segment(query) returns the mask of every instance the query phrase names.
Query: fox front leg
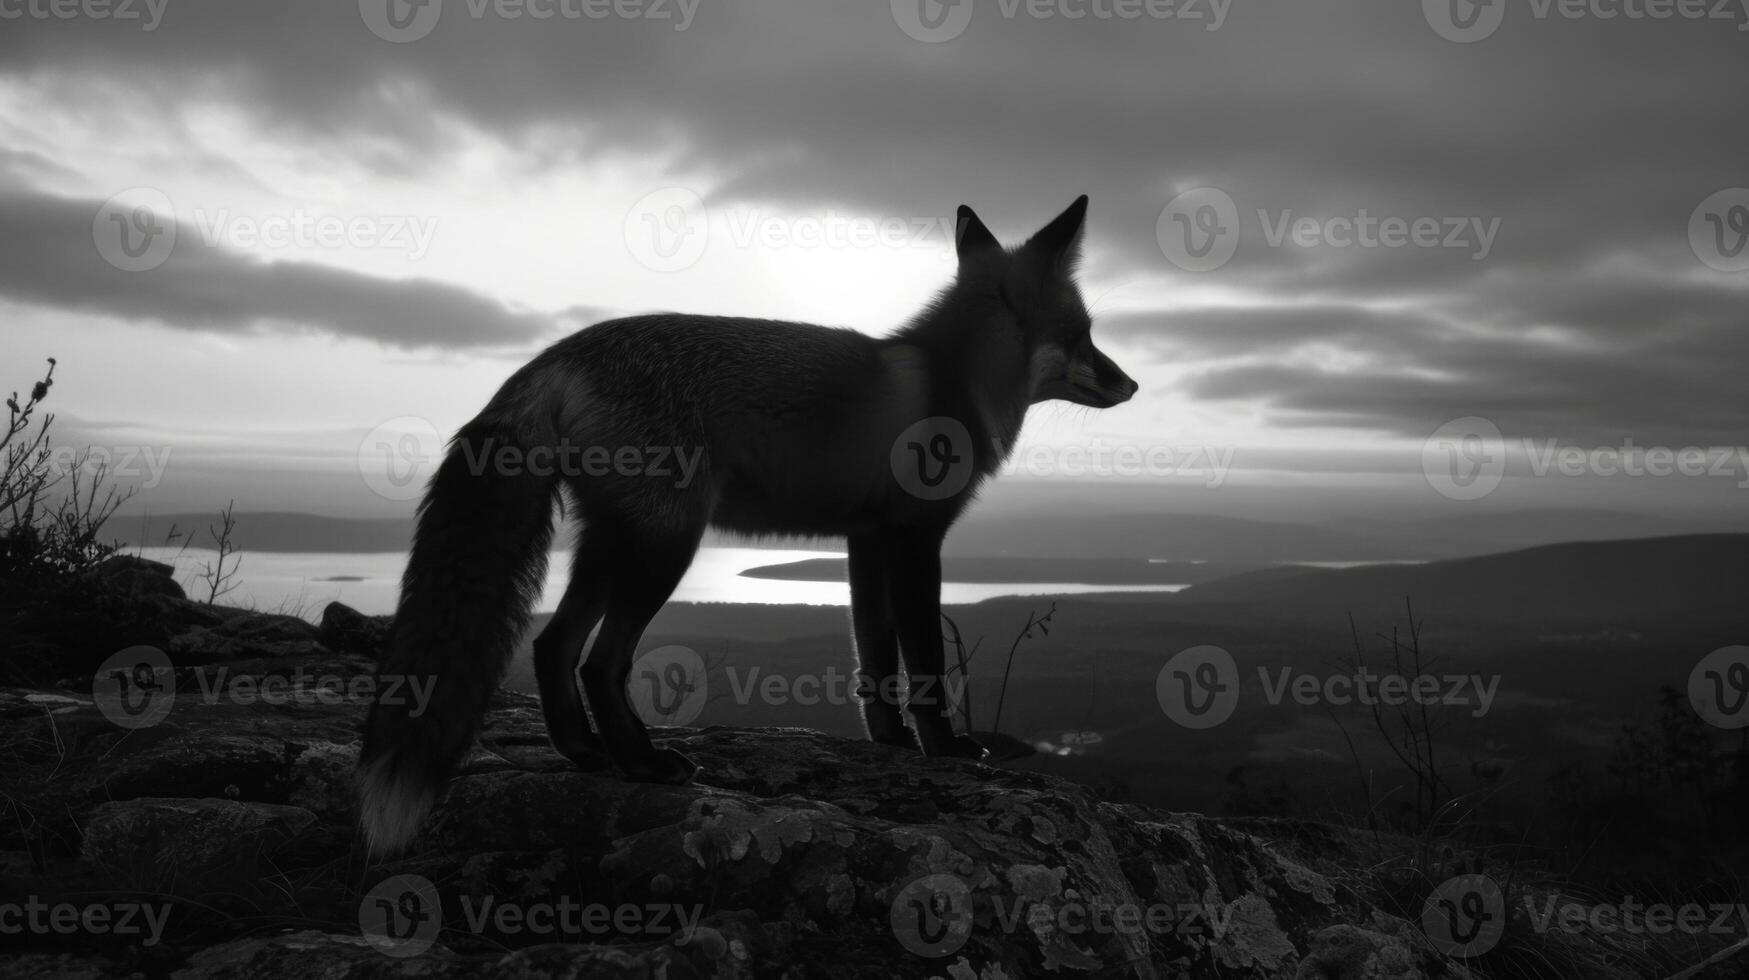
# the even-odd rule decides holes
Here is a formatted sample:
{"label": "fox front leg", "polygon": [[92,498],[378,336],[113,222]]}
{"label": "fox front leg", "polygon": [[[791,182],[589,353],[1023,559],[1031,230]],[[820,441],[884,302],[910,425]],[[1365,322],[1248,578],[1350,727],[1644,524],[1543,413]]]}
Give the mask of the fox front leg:
{"label": "fox front leg", "polygon": [[953,732],[950,694],[946,685],[945,654],[940,615],[941,564],[940,559],[941,533],[908,531],[892,536],[888,581],[899,642],[910,679],[907,709],[925,755],[982,759],[988,752],[971,737]]}

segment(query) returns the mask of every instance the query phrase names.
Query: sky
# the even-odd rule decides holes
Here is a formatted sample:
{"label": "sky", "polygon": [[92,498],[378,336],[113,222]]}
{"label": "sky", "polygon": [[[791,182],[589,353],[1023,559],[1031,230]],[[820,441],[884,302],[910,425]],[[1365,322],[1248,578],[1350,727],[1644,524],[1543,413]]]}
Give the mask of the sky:
{"label": "sky", "polygon": [[411,512],[411,497],[380,479],[403,447],[428,454],[536,350],[611,315],[660,310],[775,317],[890,332],[951,278],[953,209],[970,204],[1002,240],[1018,243],[1083,192],[1091,197],[1081,277],[1100,345],[1142,385],[1133,402],[1101,413],[1056,403],[1034,408],[1008,480],[1050,483],[1069,502],[1101,482],[1157,487],[1159,508],[1370,508],[1598,506],[1664,513],[1727,513],[1748,493],[1749,141],[1741,104],[1749,85],[1749,1],[1247,2],[1243,0],[901,0],[837,3],[767,0],[369,0],[313,4],[226,0],[0,0],[0,388],[25,390],[51,355],[59,360],[51,402],[61,442],[94,447],[144,490],[129,506],[171,512],[218,508],[377,517]]}

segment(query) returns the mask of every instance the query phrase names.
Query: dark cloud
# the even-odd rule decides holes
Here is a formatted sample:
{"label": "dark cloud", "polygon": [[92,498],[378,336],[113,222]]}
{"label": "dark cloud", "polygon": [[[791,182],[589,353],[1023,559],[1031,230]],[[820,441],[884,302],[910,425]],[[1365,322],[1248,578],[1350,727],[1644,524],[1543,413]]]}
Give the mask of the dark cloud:
{"label": "dark cloud", "polygon": [[[1454,44],[1431,31],[1418,4],[1232,3],[1226,24],[1005,19],[999,3],[980,0],[965,35],[947,44],[922,45],[900,32],[886,4],[710,3],[684,33],[663,22],[473,18],[467,0],[448,0],[435,31],[414,44],[388,44],[365,29],[356,5],[179,0],[150,34],[112,24],[11,23],[0,35],[0,75],[94,78],[173,105],[192,92],[231,100],[265,130],[307,139],[394,177],[443,166],[461,131],[482,131],[527,148],[531,169],[607,153],[665,152],[680,167],[703,166],[727,177],[716,198],[916,216],[972,203],[1002,238],[1019,239],[1080,191],[1092,194],[1089,250],[1101,278],[1123,284],[1159,274],[1256,298],[1257,306],[1105,319],[1105,329],[1172,358],[1242,360],[1208,364],[1191,388],[1198,397],[1262,401],[1282,420],[1411,432],[1465,413],[1495,416],[1504,428],[1650,432],[1705,441],[1744,426],[1739,371],[1746,353],[1741,278],[1710,272],[1688,251],[1687,216],[1708,193],[1744,182],[1749,133],[1739,122],[1749,63],[1737,22],[1537,18],[1517,4],[1494,38]],[[287,320],[401,344],[503,343],[540,336],[549,323],[437,283],[386,283],[309,266],[270,266],[202,252],[141,277],[101,269],[75,235],[7,262],[0,284],[40,301],[197,324]],[[1466,250],[1272,247],[1256,214],[1339,217],[1365,209],[1376,216],[1497,219],[1497,237],[1485,258]],[[1218,185],[1236,200],[1244,233],[1234,259],[1212,273],[1180,273],[1155,243],[1155,221],[1176,188]],[[1348,350],[1366,367],[1313,369],[1299,356],[1312,343]]]}
{"label": "dark cloud", "polygon": [[366,339],[401,348],[487,348],[531,346],[591,312],[583,307],[555,316],[516,310],[455,285],[423,279],[389,280],[306,262],[265,262],[205,243],[196,227],[178,223],[174,247],[162,264],[145,271],[125,271],[109,263],[97,249],[93,226],[103,202],[18,194],[0,197],[0,295],[41,305],[155,322],[182,329],[225,331],[275,329],[316,330]]}

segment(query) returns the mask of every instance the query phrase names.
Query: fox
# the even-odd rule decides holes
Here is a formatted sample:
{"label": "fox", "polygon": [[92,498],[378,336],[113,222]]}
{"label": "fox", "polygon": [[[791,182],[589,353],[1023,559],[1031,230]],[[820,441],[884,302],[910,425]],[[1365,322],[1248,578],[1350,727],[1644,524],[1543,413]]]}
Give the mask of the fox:
{"label": "fox", "polygon": [[[575,767],[653,783],[688,784],[701,768],[677,749],[656,746],[628,699],[627,683],[641,635],[688,569],[707,528],[749,537],[843,538],[847,546],[856,699],[868,739],[933,757],[984,758],[985,748],[955,728],[943,685],[945,654],[940,624],[941,548],[948,531],[1013,450],[1029,406],[1054,399],[1102,410],[1130,400],[1139,386],[1091,341],[1092,321],[1076,280],[1088,199],[1084,194],[1023,244],[1004,248],[969,206],[955,212],[956,272],[948,285],[904,326],[880,338],[849,329],[762,319],[665,313],[606,320],[559,340],[511,375],[480,413],[456,431],[424,492],[391,630],[378,666],[379,693],[392,677],[417,677],[431,685],[421,710],[380,693],[367,712],[358,764],[361,828],[371,854],[394,854],[410,844],[469,750],[544,584],[555,511],[574,521],[576,541],[567,585],[550,620],[531,644],[542,718],[552,747]],[[615,459],[623,447],[679,447],[696,451],[697,465],[688,480],[657,477],[634,466],[536,467],[536,457],[561,458],[581,447]]]}

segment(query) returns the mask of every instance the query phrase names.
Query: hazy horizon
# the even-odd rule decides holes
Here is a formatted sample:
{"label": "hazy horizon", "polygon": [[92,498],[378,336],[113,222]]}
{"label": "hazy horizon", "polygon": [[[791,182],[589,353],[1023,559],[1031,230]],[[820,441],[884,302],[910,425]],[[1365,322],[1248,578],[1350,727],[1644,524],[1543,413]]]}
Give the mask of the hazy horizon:
{"label": "hazy horizon", "polygon": [[[1739,217],[1749,213],[1731,77],[1745,78],[1740,25],[1707,18],[1661,22],[1519,15],[1468,37],[1415,4],[1378,10],[1240,5],[1161,18],[1061,17],[968,2],[939,30],[908,19],[901,6],[718,5],[675,17],[537,17],[451,4],[398,27],[371,4],[274,13],[276,45],[261,47],[258,7],[189,0],[151,20],[26,17],[0,33],[0,300],[6,385],[22,389],[58,357],[52,408],[63,445],[97,447],[144,493],[123,512],[298,511],[357,518],[411,513],[404,479],[384,494],[382,474],[428,467],[439,446],[523,360],[555,338],[608,316],[659,309],[798,319],[888,333],[951,278],[953,208],[972,204],[1000,239],[1015,243],[1082,192],[1091,195],[1082,277],[1099,342],[1142,386],[1132,403],[1096,413],[1055,402],[1032,410],[1015,466],[980,506],[1054,514],[1091,486],[1117,485],[1159,512],[1431,516],[1553,506],[1720,517],[1739,505],[1749,480],[1749,403],[1740,398],[1749,294]],[[1088,472],[1099,453],[1132,461],[1130,475]],[[1668,475],[1623,475],[1651,457]]]}

